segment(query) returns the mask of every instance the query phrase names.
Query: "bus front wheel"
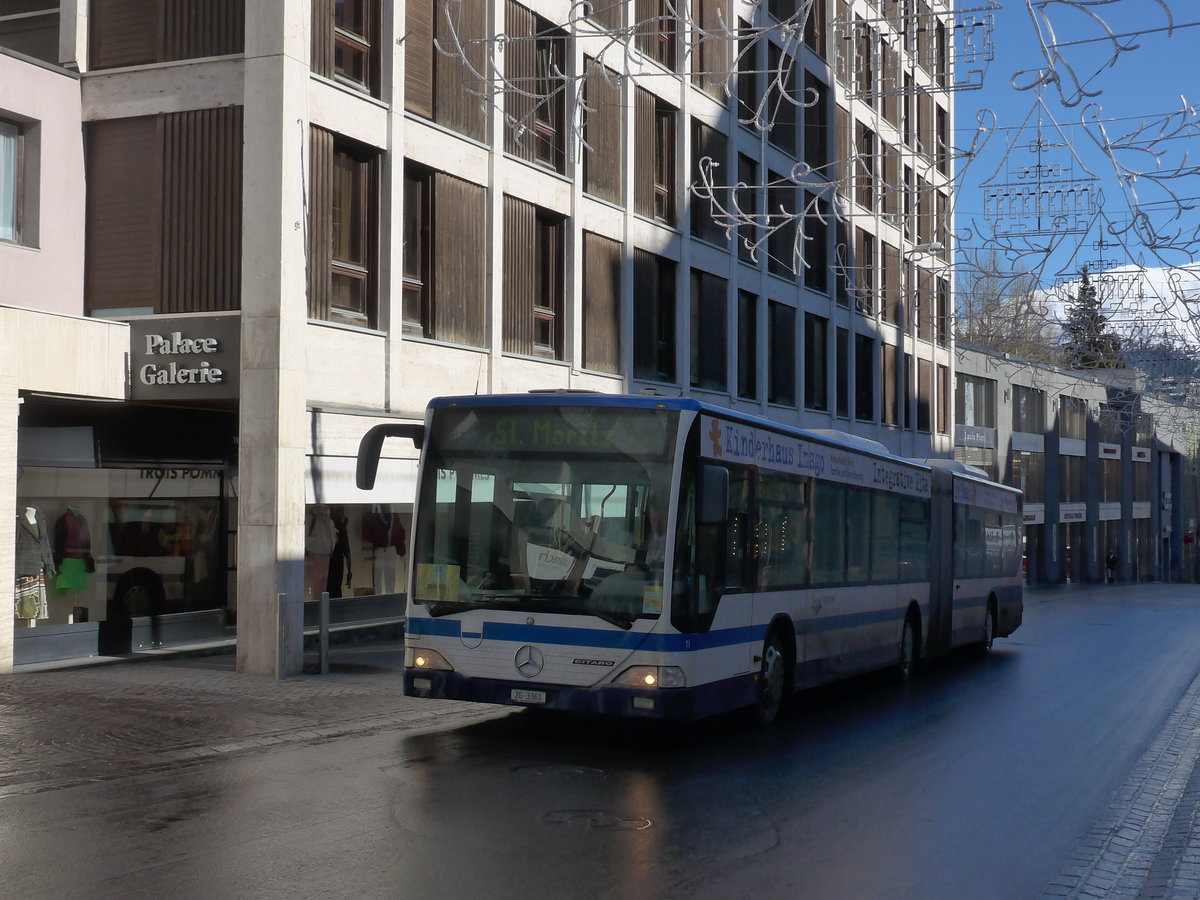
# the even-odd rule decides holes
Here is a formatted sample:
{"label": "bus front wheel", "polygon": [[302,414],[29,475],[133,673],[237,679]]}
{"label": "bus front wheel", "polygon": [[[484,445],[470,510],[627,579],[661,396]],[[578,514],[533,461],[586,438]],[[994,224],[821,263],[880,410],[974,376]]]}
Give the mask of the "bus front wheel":
{"label": "bus front wheel", "polygon": [[769,725],[776,719],[784,701],[788,682],[789,650],[778,629],[773,628],[768,635],[763,647],[757,683],[757,696],[753,711],[755,720],[762,725]]}

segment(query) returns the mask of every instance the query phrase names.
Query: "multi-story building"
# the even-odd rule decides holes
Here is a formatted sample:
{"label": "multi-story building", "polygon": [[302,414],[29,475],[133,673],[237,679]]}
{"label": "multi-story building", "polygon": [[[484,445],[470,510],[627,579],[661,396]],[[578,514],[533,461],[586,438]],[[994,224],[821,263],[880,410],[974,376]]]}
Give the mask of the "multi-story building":
{"label": "multi-story building", "polygon": [[1066,370],[960,344],[957,348],[955,457],[984,469],[994,478],[1024,490],[1025,548],[1028,583],[1037,585],[1112,580],[1170,581],[1193,577],[1196,519],[1195,468],[1200,410],[1181,400],[1145,392],[1138,374],[1129,370]]}
{"label": "multi-story building", "polygon": [[[911,456],[949,455],[952,447],[951,244],[948,220],[953,112],[949,9],[943,2],[730,2],[574,4],[564,0],[410,0],[67,1],[0,6],[0,43],[61,67],[63,136],[50,135],[43,94],[0,80],[0,159],[48,217],[49,184],[67,178],[63,203],[84,213],[67,262],[44,277],[64,280],[70,313],[103,321],[129,335],[123,352],[85,365],[129,374],[122,404],[83,402],[84,390],[36,391],[18,383],[20,473],[16,505],[34,499],[58,519],[74,509],[90,521],[92,571],[50,592],[48,617],[33,627],[101,622],[101,639],[120,646],[128,618],[171,611],[227,610],[238,626],[238,667],[247,672],[298,671],[300,601],[322,581],[304,574],[318,507],[331,507],[350,548],[348,592],[393,595],[402,583],[401,531],[412,508],[416,449],[395,447],[370,495],[352,484],[357,439],[377,421],[418,418],[431,395],[554,388],[687,394],[806,426],[854,431]],[[28,213],[20,239],[0,231],[0,304],[22,305],[6,273],[30,242]],[[4,334],[4,345],[28,344],[25,328]],[[43,68],[9,55],[6,71]],[[30,458],[35,435],[50,441],[50,451]],[[5,162],[15,134],[25,162]],[[77,155],[58,163],[59,140]],[[82,362],[56,356],[56,370]]]}

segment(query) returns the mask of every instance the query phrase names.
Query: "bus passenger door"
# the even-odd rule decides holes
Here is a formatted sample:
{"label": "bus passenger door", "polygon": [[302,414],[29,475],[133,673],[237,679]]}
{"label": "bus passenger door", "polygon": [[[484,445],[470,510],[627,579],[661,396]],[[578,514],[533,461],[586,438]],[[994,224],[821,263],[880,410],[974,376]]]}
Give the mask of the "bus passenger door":
{"label": "bus passenger door", "polygon": [[692,571],[693,587],[692,594],[698,630],[708,630],[711,636],[704,669],[714,679],[743,674],[747,666],[743,645],[738,635],[752,620],[754,556],[751,514],[752,477],[749,468],[702,465],[700,469],[694,513],[694,540],[689,542],[686,535],[681,536],[679,551],[687,550]]}

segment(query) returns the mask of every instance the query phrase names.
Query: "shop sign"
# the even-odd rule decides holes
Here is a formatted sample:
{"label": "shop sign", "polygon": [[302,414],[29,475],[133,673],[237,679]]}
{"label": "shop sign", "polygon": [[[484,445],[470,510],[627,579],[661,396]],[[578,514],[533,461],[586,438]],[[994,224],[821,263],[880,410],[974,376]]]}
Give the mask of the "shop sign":
{"label": "shop sign", "polygon": [[956,424],[955,442],[957,446],[983,448],[995,448],[995,429],[987,427]]}
{"label": "shop sign", "polygon": [[239,380],[240,316],[233,316],[155,317],[130,321],[131,349],[131,398],[137,400],[186,400],[237,399]]}

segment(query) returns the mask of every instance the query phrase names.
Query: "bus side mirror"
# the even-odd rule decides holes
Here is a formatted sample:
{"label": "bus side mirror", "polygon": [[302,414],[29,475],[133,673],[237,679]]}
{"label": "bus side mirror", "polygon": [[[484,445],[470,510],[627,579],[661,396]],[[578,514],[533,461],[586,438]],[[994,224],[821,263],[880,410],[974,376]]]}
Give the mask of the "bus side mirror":
{"label": "bus side mirror", "polygon": [[699,469],[697,485],[697,526],[725,524],[727,518],[729,485],[729,470],[722,466],[703,464]]}
{"label": "bus side mirror", "polygon": [[370,490],[374,488],[384,441],[389,437],[411,438],[417,450],[423,447],[425,428],[424,424],[408,423],[387,423],[372,427],[362,438],[357,456],[356,483],[359,490]]}

